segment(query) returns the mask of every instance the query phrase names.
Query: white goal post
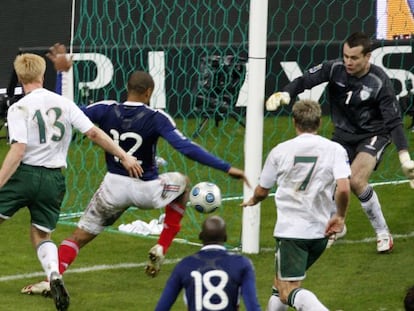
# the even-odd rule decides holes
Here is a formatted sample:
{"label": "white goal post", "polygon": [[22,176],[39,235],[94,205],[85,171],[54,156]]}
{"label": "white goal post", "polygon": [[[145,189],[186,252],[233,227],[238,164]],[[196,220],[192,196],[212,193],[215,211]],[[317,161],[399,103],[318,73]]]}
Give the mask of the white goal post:
{"label": "white goal post", "polygon": [[[252,196],[254,188],[257,183],[262,167],[263,129],[266,64],[266,57],[268,6],[268,0],[251,0],[250,5],[249,30],[249,51],[248,60],[249,64],[248,81],[248,100],[246,114],[245,143],[244,145],[245,163],[245,172],[248,179],[252,185],[252,190],[244,184],[244,200],[248,200]],[[243,208],[242,225],[242,252],[249,253],[258,253],[260,240],[260,203],[254,206]]]}

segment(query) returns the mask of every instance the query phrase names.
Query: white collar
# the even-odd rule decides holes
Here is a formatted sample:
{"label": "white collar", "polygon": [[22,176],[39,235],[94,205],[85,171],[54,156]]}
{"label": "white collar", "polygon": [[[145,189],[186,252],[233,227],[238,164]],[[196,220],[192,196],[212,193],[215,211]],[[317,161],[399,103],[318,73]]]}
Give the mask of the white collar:
{"label": "white collar", "polygon": [[226,250],[226,249],[223,245],[217,244],[208,244],[210,245],[205,245],[200,249],[203,250],[208,250],[213,249]]}

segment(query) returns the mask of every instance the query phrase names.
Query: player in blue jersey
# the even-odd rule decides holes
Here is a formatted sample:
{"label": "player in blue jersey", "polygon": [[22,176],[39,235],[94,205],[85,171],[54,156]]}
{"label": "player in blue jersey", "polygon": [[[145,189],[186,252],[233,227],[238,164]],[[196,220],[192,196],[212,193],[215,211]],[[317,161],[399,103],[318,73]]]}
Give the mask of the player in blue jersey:
{"label": "player in blue jersey", "polygon": [[251,262],[248,258],[241,255],[228,252],[224,246],[227,237],[225,221],[220,216],[210,216],[203,222],[202,229],[199,235],[199,239],[203,242],[203,246],[200,251],[183,259],[174,269],[165,286],[161,296],[155,309],[157,311],[165,311],[170,310],[179,294],[183,288],[185,291],[185,300],[187,305],[186,310],[193,311],[213,310],[222,311],[234,311],[239,310],[240,295],[242,296],[247,311],[261,310],[257,299],[255,281],[255,274],[253,266]]}
{"label": "player in blue jersey", "polygon": [[310,89],[322,83],[327,82],[328,97],[332,120],[335,128],[332,140],[338,142],[347,150],[351,165],[351,184],[352,192],[356,195],[376,234],[378,253],[389,253],[393,247],[393,240],[384,216],[377,194],[369,183],[370,177],[379,164],[387,146],[393,141],[398,152],[402,170],[409,180],[414,189],[414,162],[411,158],[408,149],[408,143],[404,132],[400,109],[393,88],[391,80],[381,68],[370,63],[371,51],[371,42],[367,34],[356,32],[347,38],[343,46],[343,58],[324,62],[312,68],[285,86],[282,92],[276,92],[266,101],[266,109],[271,110],[276,110],[280,104],[289,104],[291,100],[306,89]]}
{"label": "player in blue jersey", "polygon": [[[59,248],[59,269],[62,274],[75,259],[80,249],[90,242],[108,226],[112,225],[130,206],[135,206],[141,209],[156,209],[165,208],[164,226],[157,243],[149,252],[149,261],[145,271],[148,275],[154,277],[159,273],[161,264],[170,245],[180,229],[180,223],[185,211],[189,190],[189,179],[180,172],[170,172],[159,175],[156,161],[157,143],[159,138],[163,138],[178,151],[191,159],[208,166],[222,171],[235,178],[247,180],[243,171],[216,157],[184,136],[176,127],[172,118],[164,111],[151,108],[149,103],[154,87],[154,81],[148,73],[141,71],[136,71],[130,75],[127,86],[128,92],[127,101],[123,103],[118,103],[114,101],[101,101],[83,108],[84,113],[126,151],[138,159],[144,172],[141,178],[130,178],[118,159],[110,154],[105,154],[106,163],[108,172],[79,221],[78,225],[73,234],[62,242]],[[24,287],[21,291],[29,294],[47,292],[49,283],[44,281]],[[53,48],[50,58],[55,64],[55,69],[66,68],[65,61],[62,57],[56,57],[56,52]]]}

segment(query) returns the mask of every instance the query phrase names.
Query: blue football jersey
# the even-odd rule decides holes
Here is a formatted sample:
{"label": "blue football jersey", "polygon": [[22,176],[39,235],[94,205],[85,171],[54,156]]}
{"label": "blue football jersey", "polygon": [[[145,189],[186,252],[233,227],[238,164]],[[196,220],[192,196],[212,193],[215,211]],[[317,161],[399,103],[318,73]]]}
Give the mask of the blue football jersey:
{"label": "blue football jersey", "polygon": [[181,290],[185,289],[185,296],[189,311],[206,311],[210,310],[231,311],[237,311],[241,294],[247,311],[256,311],[260,309],[256,294],[255,277],[253,266],[248,258],[238,254],[233,254],[226,251],[224,247],[217,245],[210,245],[202,248],[199,252],[185,258],[176,266],[166,284],[163,292],[155,310],[160,311],[170,310]]}
{"label": "blue football jersey", "polygon": [[[214,156],[198,145],[194,143],[182,134],[176,127],[174,122],[170,116],[164,111],[152,108],[145,104],[136,102],[129,102],[119,103],[112,101],[101,101],[82,108],[85,114],[117,143],[124,150],[138,159],[144,171],[142,180],[152,180],[158,178],[158,170],[155,157],[157,152],[157,141],[161,137],[167,140],[172,147],[191,159],[214,168],[227,172],[230,168],[230,164]],[[107,168],[109,172],[122,175],[129,175],[117,158],[110,154],[105,153]]]}

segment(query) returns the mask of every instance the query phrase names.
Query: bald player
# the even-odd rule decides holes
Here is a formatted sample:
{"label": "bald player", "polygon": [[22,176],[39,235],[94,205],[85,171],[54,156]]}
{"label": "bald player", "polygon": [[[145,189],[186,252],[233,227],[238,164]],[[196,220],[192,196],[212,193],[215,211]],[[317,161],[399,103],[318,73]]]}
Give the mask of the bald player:
{"label": "bald player", "polygon": [[185,299],[188,311],[203,310],[238,310],[241,294],[247,311],[261,310],[257,299],[255,281],[255,274],[253,266],[251,262],[248,258],[238,254],[233,254],[227,251],[224,245],[227,240],[226,224],[222,218],[214,215],[207,218],[203,223],[199,238],[202,242],[203,246],[200,251],[183,259],[175,268],[167,282],[163,292],[155,310],[160,311],[170,310],[181,290],[185,288]]}

